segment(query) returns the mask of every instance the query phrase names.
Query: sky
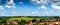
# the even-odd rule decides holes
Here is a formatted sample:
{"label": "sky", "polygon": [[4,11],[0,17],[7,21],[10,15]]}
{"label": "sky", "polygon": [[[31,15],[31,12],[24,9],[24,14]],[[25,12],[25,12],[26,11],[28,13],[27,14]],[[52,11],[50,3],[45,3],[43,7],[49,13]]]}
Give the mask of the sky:
{"label": "sky", "polygon": [[[53,1],[49,0],[51,1],[45,0],[0,0],[0,16],[60,16],[60,1],[56,0],[51,0]],[[56,2],[57,1],[59,2]]]}

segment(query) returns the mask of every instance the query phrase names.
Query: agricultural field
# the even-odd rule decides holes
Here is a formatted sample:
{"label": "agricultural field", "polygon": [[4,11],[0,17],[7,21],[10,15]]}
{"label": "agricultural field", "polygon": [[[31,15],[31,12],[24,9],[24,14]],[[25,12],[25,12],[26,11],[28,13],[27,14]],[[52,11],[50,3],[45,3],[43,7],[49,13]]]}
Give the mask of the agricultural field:
{"label": "agricultural field", "polygon": [[[28,25],[36,23],[36,25],[40,25],[38,24],[43,22],[44,24],[45,25],[46,22],[47,24],[48,25],[50,21],[51,22],[55,22],[55,25],[57,21],[60,21],[60,17],[58,16],[18,16],[6,17],[2,17],[1,15],[0,20],[0,25],[6,25],[4,24],[9,25],[23,25],[28,24],[26,25],[30,24]],[[59,24],[60,24],[60,23],[59,22]]]}
{"label": "agricultural field", "polygon": [[26,20],[34,20],[32,19],[40,20],[40,18],[30,18],[25,17],[21,18],[11,18],[7,20],[19,20],[20,22],[21,19]]}

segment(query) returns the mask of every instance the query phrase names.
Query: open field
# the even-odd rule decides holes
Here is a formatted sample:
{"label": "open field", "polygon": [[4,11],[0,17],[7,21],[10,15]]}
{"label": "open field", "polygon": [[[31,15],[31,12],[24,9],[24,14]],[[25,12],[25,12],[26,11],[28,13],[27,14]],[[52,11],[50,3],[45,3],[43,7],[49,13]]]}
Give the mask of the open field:
{"label": "open field", "polygon": [[59,18],[59,16],[14,16],[8,17],[10,16],[6,17],[8,16],[2,16],[1,15],[0,20],[22,20],[20,19],[27,20],[31,20],[35,19],[38,20],[46,18]]}

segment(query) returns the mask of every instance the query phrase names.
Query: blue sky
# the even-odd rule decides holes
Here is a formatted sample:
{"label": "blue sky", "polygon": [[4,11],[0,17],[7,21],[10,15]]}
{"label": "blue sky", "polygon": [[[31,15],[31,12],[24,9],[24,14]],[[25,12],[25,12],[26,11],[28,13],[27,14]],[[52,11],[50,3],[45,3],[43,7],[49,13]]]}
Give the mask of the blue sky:
{"label": "blue sky", "polygon": [[[56,5],[60,3],[59,2],[57,3],[51,3],[49,2],[44,4],[44,2],[42,2],[38,1],[38,2],[34,0],[35,1],[29,0],[13,0],[13,2],[9,2],[9,0],[0,0],[0,16],[60,16],[60,6],[58,6]],[[6,4],[10,4],[10,3],[14,5],[9,6]],[[46,1],[47,1],[48,0],[46,0]]]}

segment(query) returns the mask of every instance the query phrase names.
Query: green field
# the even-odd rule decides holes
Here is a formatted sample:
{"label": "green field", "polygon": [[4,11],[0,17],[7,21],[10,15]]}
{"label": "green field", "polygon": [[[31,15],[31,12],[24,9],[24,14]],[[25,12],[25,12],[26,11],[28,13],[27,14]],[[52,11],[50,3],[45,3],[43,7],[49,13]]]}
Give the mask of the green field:
{"label": "green field", "polygon": [[48,18],[59,18],[59,16],[13,16],[9,17],[8,15],[8,17],[4,16],[2,16],[1,15],[0,20],[19,20],[20,22],[21,19],[26,20],[31,20],[35,19],[38,20]]}
{"label": "green field", "polygon": [[21,19],[26,20],[34,20],[32,19],[40,20],[40,18],[30,18],[25,17],[21,18],[11,18],[7,20],[19,20],[20,22]]}

